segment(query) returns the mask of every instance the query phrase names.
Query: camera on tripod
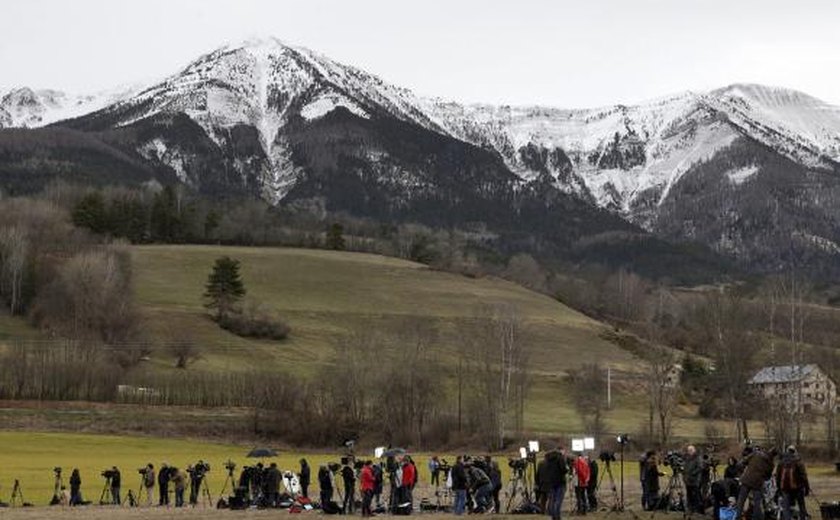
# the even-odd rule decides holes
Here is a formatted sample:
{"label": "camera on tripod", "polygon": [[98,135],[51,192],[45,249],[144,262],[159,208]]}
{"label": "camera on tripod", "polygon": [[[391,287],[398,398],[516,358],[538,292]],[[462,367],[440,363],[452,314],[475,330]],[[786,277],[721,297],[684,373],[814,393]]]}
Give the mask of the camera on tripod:
{"label": "camera on tripod", "polygon": [[145,476],[148,473],[149,469],[148,467],[138,468],[138,474]]}
{"label": "camera on tripod", "polygon": [[614,462],[617,460],[614,452],[613,452],[605,450],[600,453],[598,458],[602,462],[607,463]]}
{"label": "camera on tripod", "polygon": [[101,472],[101,476],[106,479],[109,480],[113,479],[116,475],[118,473],[114,470],[112,469],[108,469]]}
{"label": "camera on tripod", "polygon": [[514,458],[512,457],[508,459],[508,465],[514,472],[519,473],[524,472],[527,466],[527,459],[519,458]]}
{"label": "camera on tripod", "polygon": [[224,468],[227,470],[228,474],[232,476],[234,471],[236,467],[236,463],[235,463],[229,459],[224,463]]}
{"label": "camera on tripod", "polygon": [[676,473],[682,472],[684,469],[685,460],[682,454],[676,451],[671,450],[666,453],[663,459],[663,464],[666,466],[671,467],[673,472]]}

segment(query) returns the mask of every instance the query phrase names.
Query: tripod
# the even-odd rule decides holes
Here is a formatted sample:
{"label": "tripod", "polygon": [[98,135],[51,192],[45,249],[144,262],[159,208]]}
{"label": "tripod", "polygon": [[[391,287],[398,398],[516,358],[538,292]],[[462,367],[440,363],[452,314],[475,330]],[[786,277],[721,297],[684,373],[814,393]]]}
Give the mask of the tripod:
{"label": "tripod", "polygon": [[597,490],[600,491],[605,476],[608,477],[610,487],[613,497],[613,505],[610,509],[610,512],[622,511],[622,503],[619,496],[617,487],[611,467],[611,460],[605,460],[605,472],[601,474],[599,482],[597,486]]}
{"label": "tripod", "polygon": [[24,505],[24,499],[20,484],[18,479],[15,479],[10,501],[11,507],[19,507]]}
{"label": "tripod", "polygon": [[[435,488],[434,494],[436,498],[436,511],[442,511],[450,507],[451,503],[451,492],[449,488],[445,485],[443,487],[443,492],[440,485],[439,479],[436,479]],[[446,477],[447,473],[443,472]]]}
{"label": "tripod", "polygon": [[[145,474],[140,474],[140,482],[136,496],[136,497],[131,495],[131,491],[129,489],[129,498],[128,496],[129,503],[132,507],[136,507],[140,505],[140,501],[144,491],[145,487]],[[146,491],[147,499],[150,499],[150,496],[148,490]]]}
{"label": "tripod", "polygon": [[100,505],[113,504],[113,497],[106,502],[105,498],[110,494],[111,485],[111,481],[110,477],[105,479],[105,483],[100,496],[99,503]]}
{"label": "tripod", "polygon": [[[679,471],[672,471],[671,477],[664,493],[656,505],[657,506],[652,513],[650,518],[653,519],[658,509],[664,509],[672,511],[682,511],[684,519],[687,517],[687,510],[685,500],[684,485]],[[677,492],[677,498],[675,501],[674,493]]]}
{"label": "tripod", "polygon": [[235,493],[237,485],[236,481],[234,477],[234,467],[229,467],[227,471],[227,476],[222,489],[220,493],[220,499],[223,499],[227,490],[229,484],[232,493]]}
{"label": "tripod", "polygon": [[521,509],[523,506],[532,504],[532,501],[530,487],[527,482],[526,469],[514,469],[508,490],[508,502],[505,510],[510,514],[513,510],[514,502],[517,496],[521,494],[522,502],[518,505],[517,509]]}
{"label": "tripod", "polygon": [[200,488],[200,498],[206,499],[209,507],[213,507],[213,500],[207,482],[206,476],[201,479]]}

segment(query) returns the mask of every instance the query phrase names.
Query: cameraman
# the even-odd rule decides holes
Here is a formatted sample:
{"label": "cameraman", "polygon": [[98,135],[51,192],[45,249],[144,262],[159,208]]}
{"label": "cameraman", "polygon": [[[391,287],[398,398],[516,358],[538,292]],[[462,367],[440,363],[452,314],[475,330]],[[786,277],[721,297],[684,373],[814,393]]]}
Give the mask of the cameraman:
{"label": "cameraman", "polygon": [[69,505],[74,506],[81,505],[83,501],[80,488],[81,488],[81,479],[79,471],[77,468],[73,469],[69,482],[70,484],[70,496]]}
{"label": "cameraman", "polygon": [[352,459],[347,458],[341,470],[341,474],[344,486],[344,491],[343,508],[344,514],[351,514],[354,512],[355,504],[355,493],[356,477],[355,472],[352,466]]}
{"label": "cameraman", "polygon": [[151,508],[153,499],[156,477],[153,464],[149,462],[144,469],[142,481],[146,492],[146,506]]}
{"label": "cameraman", "polygon": [[643,505],[645,510],[652,511],[656,510],[659,504],[660,481],[660,477],[664,475],[659,469],[657,453],[652,450],[645,453],[645,462],[643,467],[641,476],[645,493],[643,497]]}
{"label": "cameraman", "polygon": [[264,471],[263,482],[263,493],[265,502],[268,507],[276,507],[279,501],[279,490],[281,478],[281,474],[276,463],[272,462],[269,467]]}
{"label": "cameraman", "polygon": [[701,491],[704,469],[704,464],[702,459],[699,455],[694,445],[687,446],[684,458],[684,472],[683,477],[686,488],[688,507],[688,513],[695,513],[704,514],[705,508],[703,502]]}
{"label": "cameraman", "polygon": [[774,461],[777,454],[775,447],[768,452],[755,448],[745,459],[745,469],[740,480],[740,486],[736,509],[736,518],[741,519],[748,496],[752,500],[753,520],[760,520],[764,518],[763,511],[763,484],[773,476]]}
{"label": "cameraman", "polygon": [[175,467],[170,469],[171,475],[171,480],[173,485],[175,498],[175,508],[181,508],[184,504],[184,497],[186,486],[186,476],[184,472]]}
{"label": "cameraman", "polygon": [[428,467],[430,474],[430,484],[435,487],[439,487],[439,473],[440,463],[437,456],[432,456],[428,462]]}
{"label": "cameraman", "polygon": [[299,480],[303,497],[308,498],[308,492],[311,481],[311,470],[309,464],[305,458],[300,458],[300,476]]}
{"label": "cameraman", "polygon": [[466,505],[466,497],[467,481],[466,470],[462,456],[458,456],[450,472],[452,484],[452,489],[455,495],[454,508],[454,514],[459,516],[464,514]]}
{"label": "cameraman", "polygon": [[566,489],[566,482],[568,470],[565,451],[561,445],[557,448],[546,453],[545,457],[546,461],[546,471],[545,476],[547,485],[550,490],[548,501],[549,514],[553,520],[560,520],[562,511],[562,507]]}
{"label": "cameraman", "polygon": [[318,480],[320,491],[320,501],[322,510],[327,507],[332,500],[333,494],[333,488],[331,472],[326,465],[321,465],[318,472]]}
{"label": "cameraman", "polygon": [[160,471],[158,473],[159,499],[159,506],[169,506],[169,483],[172,477],[170,468],[166,462],[162,463]]}
{"label": "cameraman", "polygon": [[492,483],[490,477],[476,464],[471,462],[467,464],[467,475],[470,489],[475,499],[475,506],[474,513],[482,513],[487,512],[491,493],[492,493]]}
{"label": "cameraman", "polygon": [[110,472],[110,481],[111,487],[110,487],[112,498],[112,505],[121,505],[120,491],[121,485],[121,475],[117,467],[113,466]]}

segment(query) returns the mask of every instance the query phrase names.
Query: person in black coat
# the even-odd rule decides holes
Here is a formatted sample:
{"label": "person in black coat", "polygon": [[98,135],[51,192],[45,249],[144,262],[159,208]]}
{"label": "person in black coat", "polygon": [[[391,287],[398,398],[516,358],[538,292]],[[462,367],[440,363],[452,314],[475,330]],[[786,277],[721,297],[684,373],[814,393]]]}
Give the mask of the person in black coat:
{"label": "person in black coat", "polygon": [[300,461],[300,474],[299,481],[301,489],[302,495],[308,499],[308,491],[311,481],[311,470],[306,459],[302,458]]}
{"label": "person in black coat", "polygon": [[81,479],[80,474],[77,468],[73,470],[69,481],[70,485],[70,500],[69,505],[74,506],[82,504],[81,485]]}
{"label": "person in black coat", "polygon": [[111,478],[110,482],[111,486],[112,502],[115,505],[121,505],[120,489],[121,487],[121,475],[117,467],[115,465],[111,471]]}
{"label": "person in black coat", "polygon": [[589,511],[597,511],[597,490],[599,475],[599,468],[596,457],[591,457],[589,462],[590,470],[590,478],[587,489],[587,498]]}
{"label": "person in black coat", "polygon": [[320,491],[320,500],[322,509],[332,501],[333,493],[333,488],[331,472],[327,466],[323,465],[319,467],[318,476],[318,480]]}
{"label": "person in black coat", "polygon": [[560,520],[562,511],[562,507],[566,489],[568,469],[564,447],[558,447],[557,449],[547,452],[545,456],[546,465],[545,468],[545,478],[546,484],[550,491],[548,499],[548,510],[552,520]]}
{"label": "person in black coat", "polygon": [[171,479],[171,471],[167,463],[164,462],[161,466],[161,468],[157,476],[159,491],[159,505],[162,506],[169,505],[169,483]]}
{"label": "person in black coat", "polygon": [[355,507],[355,490],[356,478],[355,471],[348,460],[348,464],[346,464],[342,467],[341,471],[344,487],[344,493],[343,508],[344,514],[353,514]]}

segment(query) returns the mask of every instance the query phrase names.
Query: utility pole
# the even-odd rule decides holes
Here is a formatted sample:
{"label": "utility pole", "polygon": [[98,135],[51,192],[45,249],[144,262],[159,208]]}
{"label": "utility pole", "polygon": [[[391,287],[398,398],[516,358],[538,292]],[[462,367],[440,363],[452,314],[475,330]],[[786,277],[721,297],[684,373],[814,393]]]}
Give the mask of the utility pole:
{"label": "utility pole", "polygon": [[611,410],[611,368],[609,365],[607,368],[607,408]]}

